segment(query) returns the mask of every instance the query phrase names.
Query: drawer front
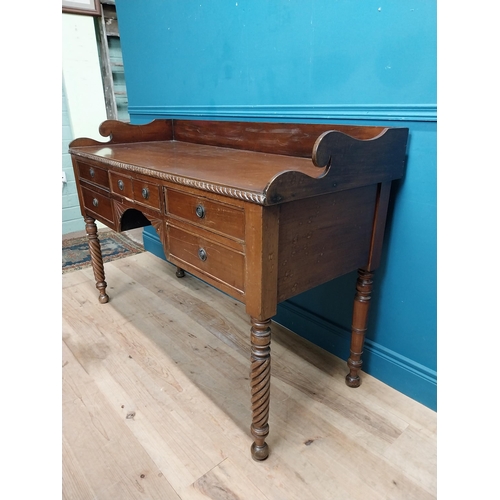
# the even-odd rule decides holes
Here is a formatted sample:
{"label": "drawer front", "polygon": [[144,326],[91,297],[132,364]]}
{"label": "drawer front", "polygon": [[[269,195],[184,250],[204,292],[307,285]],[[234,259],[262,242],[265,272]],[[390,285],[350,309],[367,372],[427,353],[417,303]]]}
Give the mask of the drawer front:
{"label": "drawer front", "polygon": [[110,198],[104,195],[88,189],[82,186],[82,190],[83,200],[85,208],[94,213],[107,220],[107,221],[113,222],[113,214],[112,203]]}
{"label": "drawer front", "polygon": [[196,234],[196,232],[188,232],[169,225],[167,228],[168,239],[168,243],[170,255],[189,264],[199,270],[203,273],[241,292],[244,291],[245,258],[243,254],[227,248],[210,240]]}
{"label": "drawer front", "polygon": [[133,183],[132,178],[119,174],[115,172],[110,172],[110,186],[112,192],[130,199],[133,199],[134,195],[133,190]]}
{"label": "drawer front", "polygon": [[169,215],[173,215],[210,230],[216,231],[222,234],[243,240],[245,232],[245,218],[243,209],[234,207],[199,197],[174,190],[168,189],[166,194],[167,206],[167,211]]}
{"label": "drawer front", "polygon": [[153,208],[160,210],[160,190],[159,186],[139,179],[133,179],[133,197],[136,202],[140,204],[146,205]]}
{"label": "drawer front", "polygon": [[78,161],[78,166],[80,178],[101,186],[109,189],[109,183],[108,174],[106,170]]}

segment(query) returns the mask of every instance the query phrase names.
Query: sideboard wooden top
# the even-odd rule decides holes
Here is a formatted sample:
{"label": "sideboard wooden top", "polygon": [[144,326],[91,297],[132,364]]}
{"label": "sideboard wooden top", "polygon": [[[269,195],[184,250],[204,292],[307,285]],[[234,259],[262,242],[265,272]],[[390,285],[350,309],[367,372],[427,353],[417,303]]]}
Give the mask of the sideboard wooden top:
{"label": "sideboard wooden top", "polygon": [[293,170],[315,178],[325,171],[315,167],[310,159],[271,154],[173,141],[160,141],[155,142],[110,145],[106,147],[88,146],[80,149],[79,153],[90,158],[98,157],[110,164],[126,170],[140,171],[147,168],[149,174],[175,182],[185,179],[200,184],[216,185],[229,190],[238,190],[251,193],[257,196],[263,195],[269,180],[284,171]]}
{"label": "sideboard wooden top", "polygon": [[70,144],[70,151],[74,156],[107,164],[114,168],[141,173],[171,182],[246,200],[263,205],[269,205],[395,179],[402,176],[405,156],[408,128],[357,127],[351,126],[235,122],[220,122],[157,120],[145,125],[131,125],[109,120],[101,124],[101,135],[112,137],[107,143],[88,139],[77,139]]}

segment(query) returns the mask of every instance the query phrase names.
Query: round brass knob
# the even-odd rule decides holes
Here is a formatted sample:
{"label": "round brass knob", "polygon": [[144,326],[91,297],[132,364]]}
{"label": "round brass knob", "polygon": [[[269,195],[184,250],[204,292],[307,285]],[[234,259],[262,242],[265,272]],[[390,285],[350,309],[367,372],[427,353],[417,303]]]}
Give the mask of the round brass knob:
{"label": "round brass knob", "polygon": [[205,249],[201,248],[198,251],[198,255],[201,261],[206,261],[207,257],[207,253],[206,253]]}
{"label": "round brass knob", "polygon": [[149,197],[149,192],[148,188],[143,188],[142,191],[142,196],[144,199],[148,199]]}
{"label": "round brass knob", "polygon": [[203,205],[199,204],[196,207],[195,211],[197,216],[200,218],[204,218],[205,216],[205,210]]}
{"label": "round brass knob", "polygon": [[97,198],[93,198],[92,203],[94,207],[98,207],[98,203],[99,203]]}
{"label": "round brass knob", "polygon": [[118,180],[118,188],[121,190],[125,189],[124,188],[124,182],[122,180]]}
{"label": "round brass knob", "polygon": [[90,168],[89,171],[90,177],[93,178],[95,177],[95,172],[93,168]]}

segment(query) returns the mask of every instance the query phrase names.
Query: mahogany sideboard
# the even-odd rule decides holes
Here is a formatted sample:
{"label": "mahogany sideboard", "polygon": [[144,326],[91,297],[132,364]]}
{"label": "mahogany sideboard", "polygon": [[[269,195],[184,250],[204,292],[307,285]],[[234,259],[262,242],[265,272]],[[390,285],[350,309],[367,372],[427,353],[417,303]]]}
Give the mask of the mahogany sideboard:
{"label": "mahogany sideboard", "polygon": [[391,182],[403,176],[408,135],[408,128],[312,124],[182,120],[153,120],[146,125],[133,125],[111,120],[102,123],[99,130],[108,143],[81,137],[71,142],[70,147],[82,214],[85,218],[93,269],[101,303],[108,302],[104,269],[95,220],[119,232],[152,224],[159,235],[167,259],[176,266],[179,279],[187,271],[244,303],[250,318],[251,367],[252,457],[256,460],[266,460],[270,451],[265,440],[269,432],[271,318],[276,314],[278,303],[341,275],[358,270],[353,312],[351,346],[346,383],[352,388],[360,385],[359,373],[374,273],[380,260]]}

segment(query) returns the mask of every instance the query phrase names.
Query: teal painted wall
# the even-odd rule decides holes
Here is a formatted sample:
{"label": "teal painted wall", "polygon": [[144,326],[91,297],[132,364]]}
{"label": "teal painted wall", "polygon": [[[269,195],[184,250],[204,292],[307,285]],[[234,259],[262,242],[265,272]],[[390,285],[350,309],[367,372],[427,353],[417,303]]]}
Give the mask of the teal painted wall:
{"label": "teal painted wall", "polygon": [[[428,0],[389,0],[357,2],[346,0],[277,1],[255,0],[206,2],[200,1],[146,0],[139,2],[116,0],[129,102],[129,113],[133,123],[143,123],[158,117],[173,117],[345,123],[410,127],[410,138],[406,176],[394,185],[382,264],[377,272],[364,359],[366,371],[431,408],[436,408],[436,57],[436,2]],[[280,306],[276,320],[343,358],[347,358],[353,294],[356,276],[354,272],[290,300]],[[159,241],[149,228],[145,233],[145,241],[155,253]]]}

